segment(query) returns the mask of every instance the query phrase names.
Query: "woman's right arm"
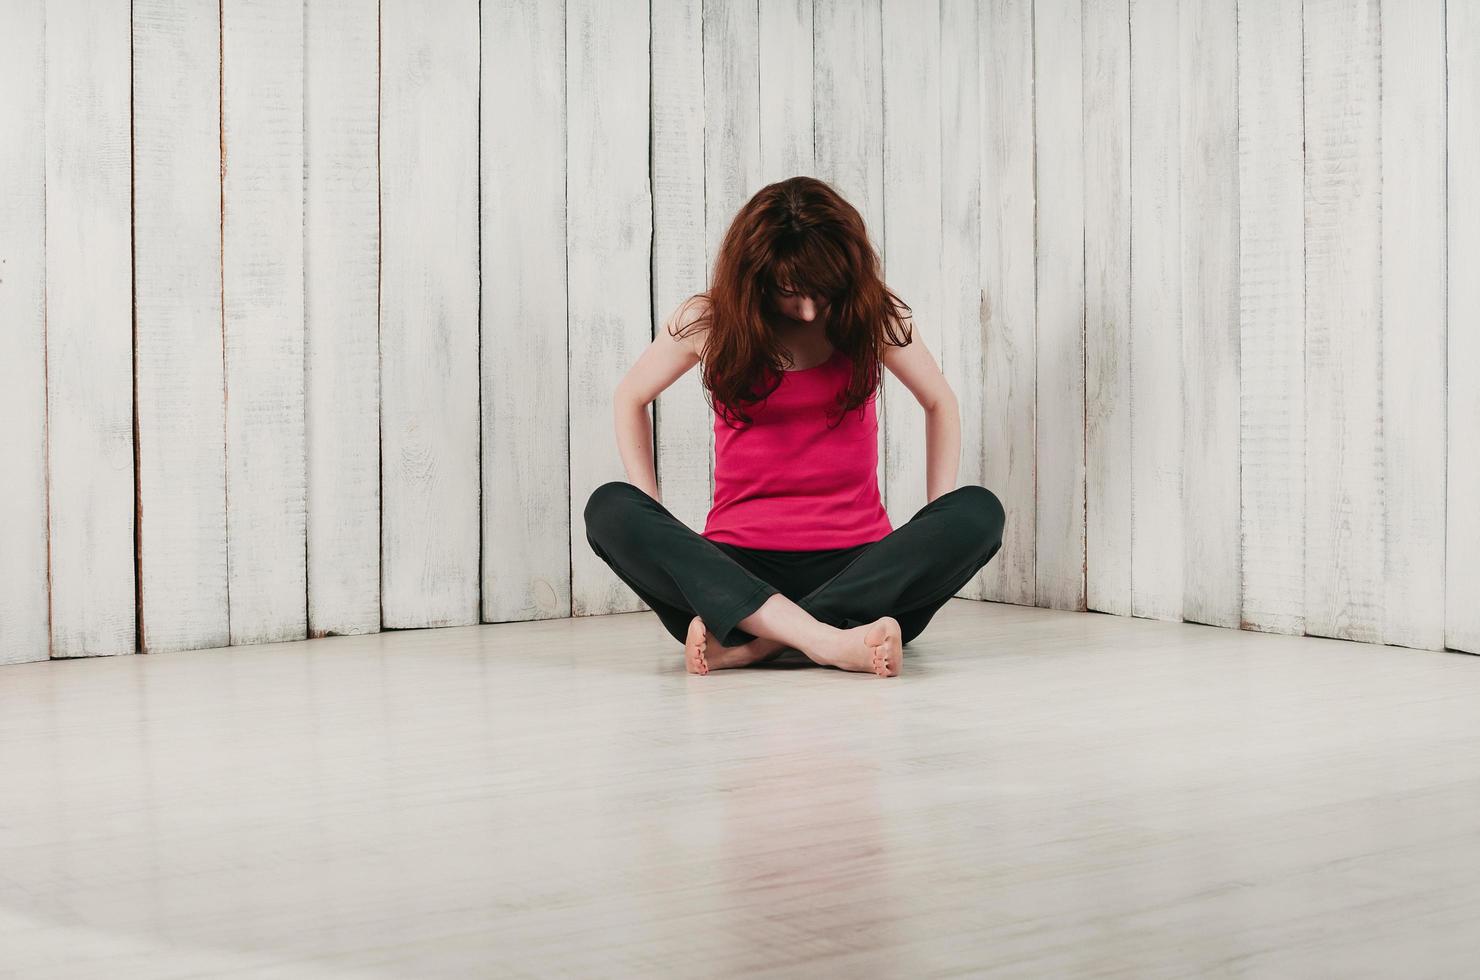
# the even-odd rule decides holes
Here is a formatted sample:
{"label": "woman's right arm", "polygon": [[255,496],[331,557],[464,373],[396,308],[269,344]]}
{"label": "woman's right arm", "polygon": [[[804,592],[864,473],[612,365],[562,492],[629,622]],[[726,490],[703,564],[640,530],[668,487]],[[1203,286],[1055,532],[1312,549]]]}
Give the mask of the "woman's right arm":
{"label": "woman's right arm", "polygon": [[698,304],[692,300],[683,304],[667,319],[655,338],[616,387],[613,400],[615,436],[628,481],[661,502],[657,485],[653,448],[652,424],[647,408],[660,394],[700,361],[692,336],[683,339],[674,334],[698,315]]}

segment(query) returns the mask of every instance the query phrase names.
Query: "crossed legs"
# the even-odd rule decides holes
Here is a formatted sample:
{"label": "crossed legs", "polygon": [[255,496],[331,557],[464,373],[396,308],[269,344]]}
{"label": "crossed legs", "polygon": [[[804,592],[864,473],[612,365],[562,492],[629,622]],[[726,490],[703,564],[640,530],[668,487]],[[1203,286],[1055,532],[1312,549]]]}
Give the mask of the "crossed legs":
{"label": "crossed legs", "polygon": [[742,667],[774,658],[788,648],[797,649],[816,663],[852,671],[870,671],[880,676],[897,676],[902,666],[900,625],[893,617],[883,616],[871,623],[843,630],[820,622],[785,596],[779,593],[768,598],[755,613],[740,621],[740,627],[756,637],[734,648],[710,643],[711,634],[699,615],[691,621],[685,645],[686,664],[690,673],[704,674],[713,669]]}
{"label": "crossed legs", "polygon": [[938,609],[998,552],[1005,517],[1000,502],[986,487],[964,485],[924,505],[907,522],[861,551],[849,564],[795,603],[671,515],[661,504],[631,484],[614,480],[595,489],[585,511],[588,541],[595,552],[657,613],[668,631],[685,643],[689,669],[699,674],[715,668],[746,666],[794,647],[818,663],[893,676],[900,671],[900,647],[918,634]]}

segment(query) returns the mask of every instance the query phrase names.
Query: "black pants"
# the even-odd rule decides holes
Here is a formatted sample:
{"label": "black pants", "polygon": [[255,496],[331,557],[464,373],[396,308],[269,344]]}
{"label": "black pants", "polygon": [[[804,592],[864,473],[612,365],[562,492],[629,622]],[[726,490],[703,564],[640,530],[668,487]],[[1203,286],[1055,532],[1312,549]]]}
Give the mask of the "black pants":
{"label": "black pants", "polygon": [[991,491],[979,485],[963,485],[928,503],[883,539],[848,548],[802,551],[756,549],[711,541],[681,522],[659,502],[631,483],[616,480],[596,487],[583,510],[589,547],[654,611],[670,634],[683,643],[692,618],[698,614],[723,646],[736,646],[755,638],[736,625],[756,611],[772,594],[783,593],[819,621],[844,629],[867,624],[886,614],[900,622],[903,643],[919,635],[935,612],[987,564],[1000,548],[1005,518],[1001,503]]}

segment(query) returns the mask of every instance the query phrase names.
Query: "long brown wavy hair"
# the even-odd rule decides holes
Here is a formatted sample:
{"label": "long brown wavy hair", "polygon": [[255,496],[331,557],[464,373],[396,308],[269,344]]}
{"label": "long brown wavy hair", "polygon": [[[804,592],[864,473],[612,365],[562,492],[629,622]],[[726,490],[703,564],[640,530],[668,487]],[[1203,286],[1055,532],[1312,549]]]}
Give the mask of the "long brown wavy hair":
{"label": "long brown wavy hair", "polygon": [[860,409],[882,382],[882,344],[908,345],[913,336],[905,320],[912,310],[881,281],[878,258],[858,211],[824,181],[800,175],[764,186],[738,210],[719,247],[710,289],[697,295],[707,300],[704,310],[680,332],[680,336],[707,323],[702,381],[708,402],[733,429],[732,416],[748,426],[753,421],[743,406],[762,401],[782,383],[783,349],[763,315],[774,310],[769,302],[784,283],[817,299],[828,340],[852,360],[851,378],[838,394],[838,423],[849,410]]}

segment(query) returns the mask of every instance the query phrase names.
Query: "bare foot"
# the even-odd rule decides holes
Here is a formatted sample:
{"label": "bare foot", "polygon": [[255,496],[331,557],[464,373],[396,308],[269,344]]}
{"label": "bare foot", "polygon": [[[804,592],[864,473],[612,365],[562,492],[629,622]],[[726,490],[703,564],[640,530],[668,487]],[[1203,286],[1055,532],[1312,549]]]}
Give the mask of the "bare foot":
{"label": "bare foot", "polygon": [[852,671],[870,671],[881,677],[898,676],[902,668],[901,627],[893,617],[885,616],[869,624],[838,631],[835,645],[814,658],[823,663]]}
{"label": "bare foot", "polygon": [[717,638],[705,625],[701,617],[695,616],[689,625],[685,646],[686,671],[695,674],[707,674],[709,670],[744,667],[762,661],[774,659],[789,648],[777,641],[759,637],[739,646],[731,647],[722,646]]}

